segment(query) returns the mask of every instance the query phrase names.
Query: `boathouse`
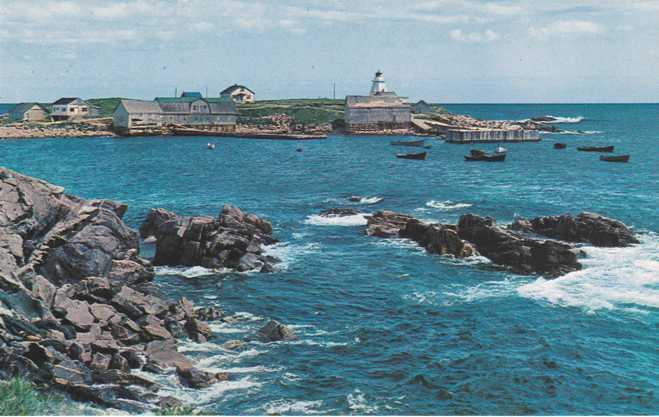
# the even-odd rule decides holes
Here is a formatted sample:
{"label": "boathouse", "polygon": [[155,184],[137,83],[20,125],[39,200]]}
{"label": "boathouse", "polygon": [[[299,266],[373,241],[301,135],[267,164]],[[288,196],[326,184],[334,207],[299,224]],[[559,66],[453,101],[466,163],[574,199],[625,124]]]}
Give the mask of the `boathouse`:
{"label": "boathouse", "polygon": [[69,120],[90,117],[90,105],[78,97],[70,97],[68,98],[61,98],[53,103],[51,106],[51,116],[53,120]]}
{"label": "boathouse", "polygon": [[253,102],[255,99],[255,94],[252,90],[247,87],[242,85],[235,84],[220,92],[220,96],[229,97],[236,103],[240,104]]}
{"label": "boathouse", "polygon": [[44,107],[37,103],[19,103],[9,112],[8,119],[12,122],[28,122],[45,121],[49,120],[49,116],[48,112]]}
{"label": "boathouse", "polygon": [[157,102],[153,101],[122,99],[114,111],[113,116],[113,126],[115,131],[120,134],[126,135],[155,134],[159,133],[162,127],[161,110]]}
{"label": "boathouse", "polygon": [[372,82],[372,87],[368,96],[351,95],[346,97],[345,116],[346,132],[351,133],[366,133],[387,130],[409,129],[411,122],[411,106],[401,97],[397,96],[395,92],[387,90],[383,72],[377,71]]}

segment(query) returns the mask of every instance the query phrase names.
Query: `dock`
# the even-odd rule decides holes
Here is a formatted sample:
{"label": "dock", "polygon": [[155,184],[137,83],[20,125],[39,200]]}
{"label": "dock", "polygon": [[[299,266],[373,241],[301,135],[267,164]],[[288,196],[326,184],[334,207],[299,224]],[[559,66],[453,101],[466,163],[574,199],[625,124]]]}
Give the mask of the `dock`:
{"label": "dock", "polygon": [[446,137],[445,141],[448,143],[480,143],[503,142],[537,142],[541,140],[538,130],[515,130],[493,129],[480,129],[476,130],[464,129],[451,129],[446,132]]}

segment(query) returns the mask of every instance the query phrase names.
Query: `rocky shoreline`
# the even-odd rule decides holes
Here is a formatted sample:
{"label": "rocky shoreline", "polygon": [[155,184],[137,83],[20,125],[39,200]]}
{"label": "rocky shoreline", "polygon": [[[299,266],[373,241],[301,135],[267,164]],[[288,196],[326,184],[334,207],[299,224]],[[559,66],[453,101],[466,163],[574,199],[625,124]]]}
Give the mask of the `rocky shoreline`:
{"label": "rocky shoreline", "polygon": [[[149,373],[161,373],[174,369],[180,385],[201,388],[233,378],[230,374],[206,372],[195,367],[192,360],[177,350],[178,340],[185,339],[201,343],[213,336],[207,321],[224,320],[224,312],[214,308],[196,308],[188,299],[169,300],[152,281],[155,275],[151,263],[139,256],[139,238],[137,232],[127,227],[121,219],[127,209],[126,205],[107,200],[87,200],[65,194],[63,188],[1,168],[0,173],[0,369],[0,380],[19,375],[39,385],[64,391],[74,399],[93,402],[105,407],[140,413],[180,406],[180,400],[159,393],[159,385],[147,377]],[[168,249],[172,248],[170,231],[183,231],[185,235],[209,227],[209,233],[201,232],[201,236],[233,235],[234,241],[217,239],[229,253],[240,253],[247,232],[253,249],[238,257],[238,267],[246,263],[245,257],[260,253],[259,244],[272,241],[270,224],[253,215],[246,215],[236,208],[226,206],[218,220],[181,218],[169,212],[171,222],[156,223],[152,213],[142,229],[154,232]],[[292,330],[272,320],[259,332],[258,337],[267,342],[295,337]],[[221,250],[213,261],[232,265]],[[166,250],[160,259],[173,261]],[[194,240],[181,240],[187,249]]]}

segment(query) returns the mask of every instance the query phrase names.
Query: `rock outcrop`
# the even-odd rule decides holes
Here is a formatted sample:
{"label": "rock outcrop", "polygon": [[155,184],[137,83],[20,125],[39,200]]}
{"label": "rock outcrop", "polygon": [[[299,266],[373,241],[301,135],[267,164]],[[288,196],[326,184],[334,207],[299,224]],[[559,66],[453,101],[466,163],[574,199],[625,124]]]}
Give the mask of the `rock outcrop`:
{"label": "rock outcrop", "polygon": [[[187,337],[196,341],[206,341],[211,333],[203,318],[218,318],[221,312],[197,309],[185,298],[178,301],[167,300],[157,294],[151,281],[154,275],[151,263],[139,257],[138,234],[123,223],[122,217],[127,209],[125,205],[106,200],[86,200],[65,194],[63,188],[4,169],[0,169],[0,380],[17,375],[67,391],[74,397],[142,414],[151,407],[144,399],[149,397],[156,405],[160,400],[157,395],[144,396],[129,387],[138,386],[152,393],[157,391],[156,384],[132,373],[131,369],[158,371],[174,366],[197,386],[204,386],[203,375],[190,370],[193,363],[177,350],[177,337]],[[235,221],[250,230],[270,231],[269,224],[232,210],[227,210],[222,225]],[[193,226],[185,231],[198,230]],[[219,380],[217,376],[206,380]]]}
{"label": "rock outcrop", "polygon": [[632,231],[622,222],[593,213],[584,212],[574,217],[568,214],[557,216],[538,217],[531,220],[517,219],[511,227],[515,230],[530,232],[556,239],[571,242],[589,243],[595,246],[606,247],[625,247],[639,242]]}
{"label": "rock outcrop", "polygon": [[183,217],[162,209],[152,209],[140,229],[142,237],[154,236],[156,240],[156,252],[153,265],[172,265],[201,266],[209,268],[231,268],[242,272],[257,269],[269,273],[277,259],[264,254],[264,246],[277,242],[272,236],[272,227],[270,223],[253,214],[246,214],[236,207],[225,205],[217,218],[204,216],[196,217]]}
{"label": "rock outcrop", "polygon": [[[516,272],[525,274],[536,273],[551,277],[555,277],[581,268],[576,251],[572,245],[552,240],[530,237],[496,225],[495,219],[469,214],[461,216],[457,225],[433,224],[422,222],[408,215],[387,211],[379,211],[369,217],[365,233],[370,236],[383,237],[399,237],[411,239],[423,247],[430,253],[449,255],[459,258],[481,254],[497,264],[505,266]],[[579,226],[567,229],[569,233],[556,231],[564,229],[555,226],[547,227],[555,224],[554,219],[561,219],[567,223],[571,217],[567,216],[540,218],[545,220],[519,221],[512,228],[560,239],[564,237],[581,236],[580,241],[576,238],[564,239],[569,241],[604,242],[635,242],[633,234],[619,222],[596,215],[582,214],[574,220]]]}

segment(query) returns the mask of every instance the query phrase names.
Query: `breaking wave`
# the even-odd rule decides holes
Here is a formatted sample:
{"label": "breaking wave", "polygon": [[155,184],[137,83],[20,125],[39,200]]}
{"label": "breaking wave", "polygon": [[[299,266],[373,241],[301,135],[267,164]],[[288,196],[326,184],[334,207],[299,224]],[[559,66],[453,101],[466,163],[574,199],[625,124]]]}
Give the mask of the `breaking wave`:
{"label": "breaking wave", "polygon": [[473,205],[469,203],[457,203],[450,200],[442,201],[431,200],[425,203],[427,207],[445,211],[449,211],[463,208],[467,208]]}
{"label": "breaking wave", "polygon": [[583,116],[569,117],[546,115],[545,118],[552,119],[550,120],[542,121],[542,123],[557,123],[570,124],[574,124],[582,122],[585,118]]}
{"label": "breaking wave", "polygon": [[194,278],[204,276],[227,273],[231,272],[231,270],[222,268],[223,269],[211,269],[198,266],[189,267],[185,266],[155,266],[155,273],[158,275],[171,275],[182,276],[188,278]]}
{"label": "breaking wave", "polygon": [[618,309],[636,312],[659,308],[659,235],[652,233],[640,236],[641,243],[627,248],[585,248],[588,258],[581,260],[585,268],[552,280],[540,278],[518,288],[518,294],[529,299],[541,300],[564,307],[580,307],[591,313],[603,309],[609,310]]}
{"label": "breaking wave", "polygon": [[321,246],[319,243],[313,242],[305,244],[292,244],[283,242],[267,246],[264,249],[264,254],[276,257],[281,261],[273,266],[278,270],[287,270],[294,261],[300,256],[316,253],[320,250]]}
{"label": "breaking wave", "polygon": [[362,197],[358,200],[360,201],[355,201],[355,203],[362,204],[370,204],[368,205],[376,204],[384,200],[384,198],[382,197],[376,196],[372,196],[370,197]]}
{"label": "breaking wave", "polygon": [[[294,414],[294,415],[317,414],[322,412],[318,410],[323,404],[322,400],[310,401],[279,399],[281,400],[275,400],[267,403],[262,407],[266,414],[271,415]],[[249,410],[255,414],[259,414],[259,409]]]}
{"label": "breaking wave", "polygon": [[570,130],[562,130],[559,132],[552,132],[550,133],[561,135],[592,135],[605,133],[603,131],[591,130],[587,131],[577,130],[576,131]]}
{"label": "breaking wave", "polygon": [[304,222],[306,224],[318,226],[362,226],[367,224],[367,219],[368,215],[360,213],[360,214],[351,215],[347,216],[331,216],[329,217],[317,215],[312,215],[308,216]]}

